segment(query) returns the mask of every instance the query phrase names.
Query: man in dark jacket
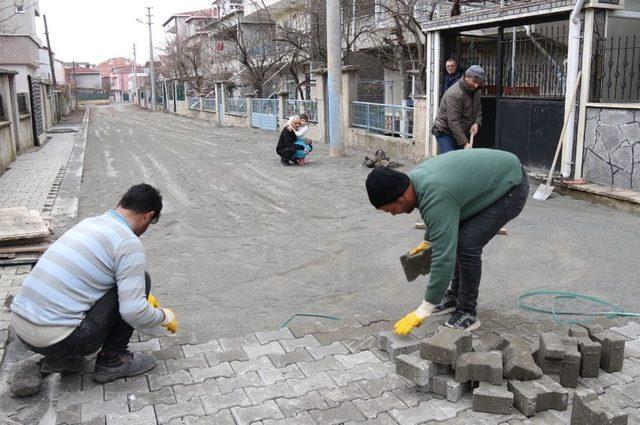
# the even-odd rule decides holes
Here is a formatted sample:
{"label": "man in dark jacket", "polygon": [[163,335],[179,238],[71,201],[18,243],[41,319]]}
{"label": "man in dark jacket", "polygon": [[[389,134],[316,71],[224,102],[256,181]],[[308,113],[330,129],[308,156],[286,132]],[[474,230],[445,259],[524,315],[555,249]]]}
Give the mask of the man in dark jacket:
{"label": "man in dark jacket", "polygon": [[469,134],[475,135],[479,130],[482,120],[481,95],[480,88],[484,82],[485,76],[484,70],[479,65],[473,65],[466,70],[463,78],[457,81],[444,95],[440,103],[432,131],[438,142],[440,154],[459,149],[470,148]]}
{"label": "man in dark jacket", "polygon": [[446,61],[445,67],[447,72],[444,78],[443,89],[443,94],[462,77],[462,72],[458,68],[458,63],[455,59],[451,58]]}
{"label": "man in dark jacket", "polygon": [[280,135],[276,149],[276,153],[281,157],[281,164],[285,166],[289,166],[297,163],[295,159],[293,158],[296,150],[303,149],[303,147],[295,144],[297,137],[295,132],[300,126],[300,119],[296,116],[292,116],[289,120],[287,126],[282,131]]}

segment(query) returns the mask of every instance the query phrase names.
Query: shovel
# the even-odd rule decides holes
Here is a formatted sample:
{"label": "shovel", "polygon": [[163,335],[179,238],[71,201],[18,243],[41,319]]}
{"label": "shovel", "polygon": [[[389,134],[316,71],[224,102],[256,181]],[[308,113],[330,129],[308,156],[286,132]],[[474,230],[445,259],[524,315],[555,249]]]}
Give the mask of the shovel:
{"label": "shovel", "polygon": [[554,186],[551,186],[553,173],[555,169],[559,154],[563,144],[570,114],[574,104],[578,88],[580,84],[581,76],[581,71],[579,71],[576,78],[576,82],[571,95],[570,106],[565,113],[563,126],[555,154],[548,176],[546,184],[541,184],[532,197],[537,200],[546,200],[554,190]]}

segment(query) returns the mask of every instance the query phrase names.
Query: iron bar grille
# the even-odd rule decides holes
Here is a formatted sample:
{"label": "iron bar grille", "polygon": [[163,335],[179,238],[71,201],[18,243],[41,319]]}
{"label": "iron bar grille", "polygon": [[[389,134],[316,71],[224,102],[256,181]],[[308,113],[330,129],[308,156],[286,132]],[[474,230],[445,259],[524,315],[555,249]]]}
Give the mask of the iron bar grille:
{"label": "iron bar grille", "polygon": [[17,99],[19,114],[22,115],[29,114],[29,106],[28,97],[27,99],[28,94],[26,93],[18,93],[17,95]]}
{"label": "iron bar grille", "polygon": [[227,98],[226,101],[226,112],[234,114],[247,115],[247,99],[241,99]]}
{"label": "iron bar grille", "polygon": [[271,115],[278,115],[278,99],[272,99],[257,98],[251,99],[252,105],[252,113],[266,114]]}
{"label": "iron bar grille", "polygon": [[298,115],[304,113],[309,117],[309,121],[316,123],[318,122],[317,106],[317,102],[313,100],[287,100],[286,105],[286,116]]}
{"label": "iron bar grille", "polygon": [[591,101],[608,103],[619,102],[640,102],[640,40],[635,36],[624,36],[612,37],[608,39],[598,38],[594,41],[594,53],[592,57],[591,90]]}
{"label": "iron bar grille", "polygon": [[396,137],[409,138],[413,138],[413,107],[408,107],[395,105],[353,101],[352,103],[353,113],[353,119],[352,126],[358,128],[364,129],[371,133],[391,136]]}

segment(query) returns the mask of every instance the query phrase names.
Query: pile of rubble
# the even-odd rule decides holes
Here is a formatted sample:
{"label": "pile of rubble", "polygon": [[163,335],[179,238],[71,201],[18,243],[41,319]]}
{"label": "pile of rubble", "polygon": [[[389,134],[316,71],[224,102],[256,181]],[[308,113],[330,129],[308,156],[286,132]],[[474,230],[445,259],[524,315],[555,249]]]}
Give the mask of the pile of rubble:
{"label": "pile of rubble", "polygon": [[[420,340],[411,336],[401,337],[389,331],[378,334],[378,343],[381,350],[386,351],[395,362],[397,374],[415,383],[417,391],[430,392],[441,396],[452,402],[458,402],[465,393],[472,392],[472,407],[473,411],[507,415],[513,413],[514,407],[528,417],[535,416],[538,412],[550,409],[567,410],[569,402],[569,392],[564,387],[577,388],[579,377],[598,377],[600,368],[607,372],[616,372],[622,370],[626,338],[597,324],[582,324],[568,329],[540,333],[538,344],[531,344],[526,340],[514,334],[492,332],[476,337],[469,332],[442,327],[431,337]],[[627,424],[627,413],[618,411],[600,402],[596,393],[591,389],[575,391],[571,421],[572,425]]]}

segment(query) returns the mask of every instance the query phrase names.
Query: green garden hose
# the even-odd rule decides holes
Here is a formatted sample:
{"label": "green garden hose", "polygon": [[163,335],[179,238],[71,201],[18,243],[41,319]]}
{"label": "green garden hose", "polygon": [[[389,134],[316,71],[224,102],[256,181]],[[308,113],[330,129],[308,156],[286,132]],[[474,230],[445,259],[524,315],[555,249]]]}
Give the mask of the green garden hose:
{"label": "green garden hose", "polygon": [[287,326],[294,318],[298,316],[303,317],[311,317],[328,319],[333,320],[343,320],[339,317],[331,316],[314,314],[298,313],[296,313],[281,325],[280,328],[283,328]]}

